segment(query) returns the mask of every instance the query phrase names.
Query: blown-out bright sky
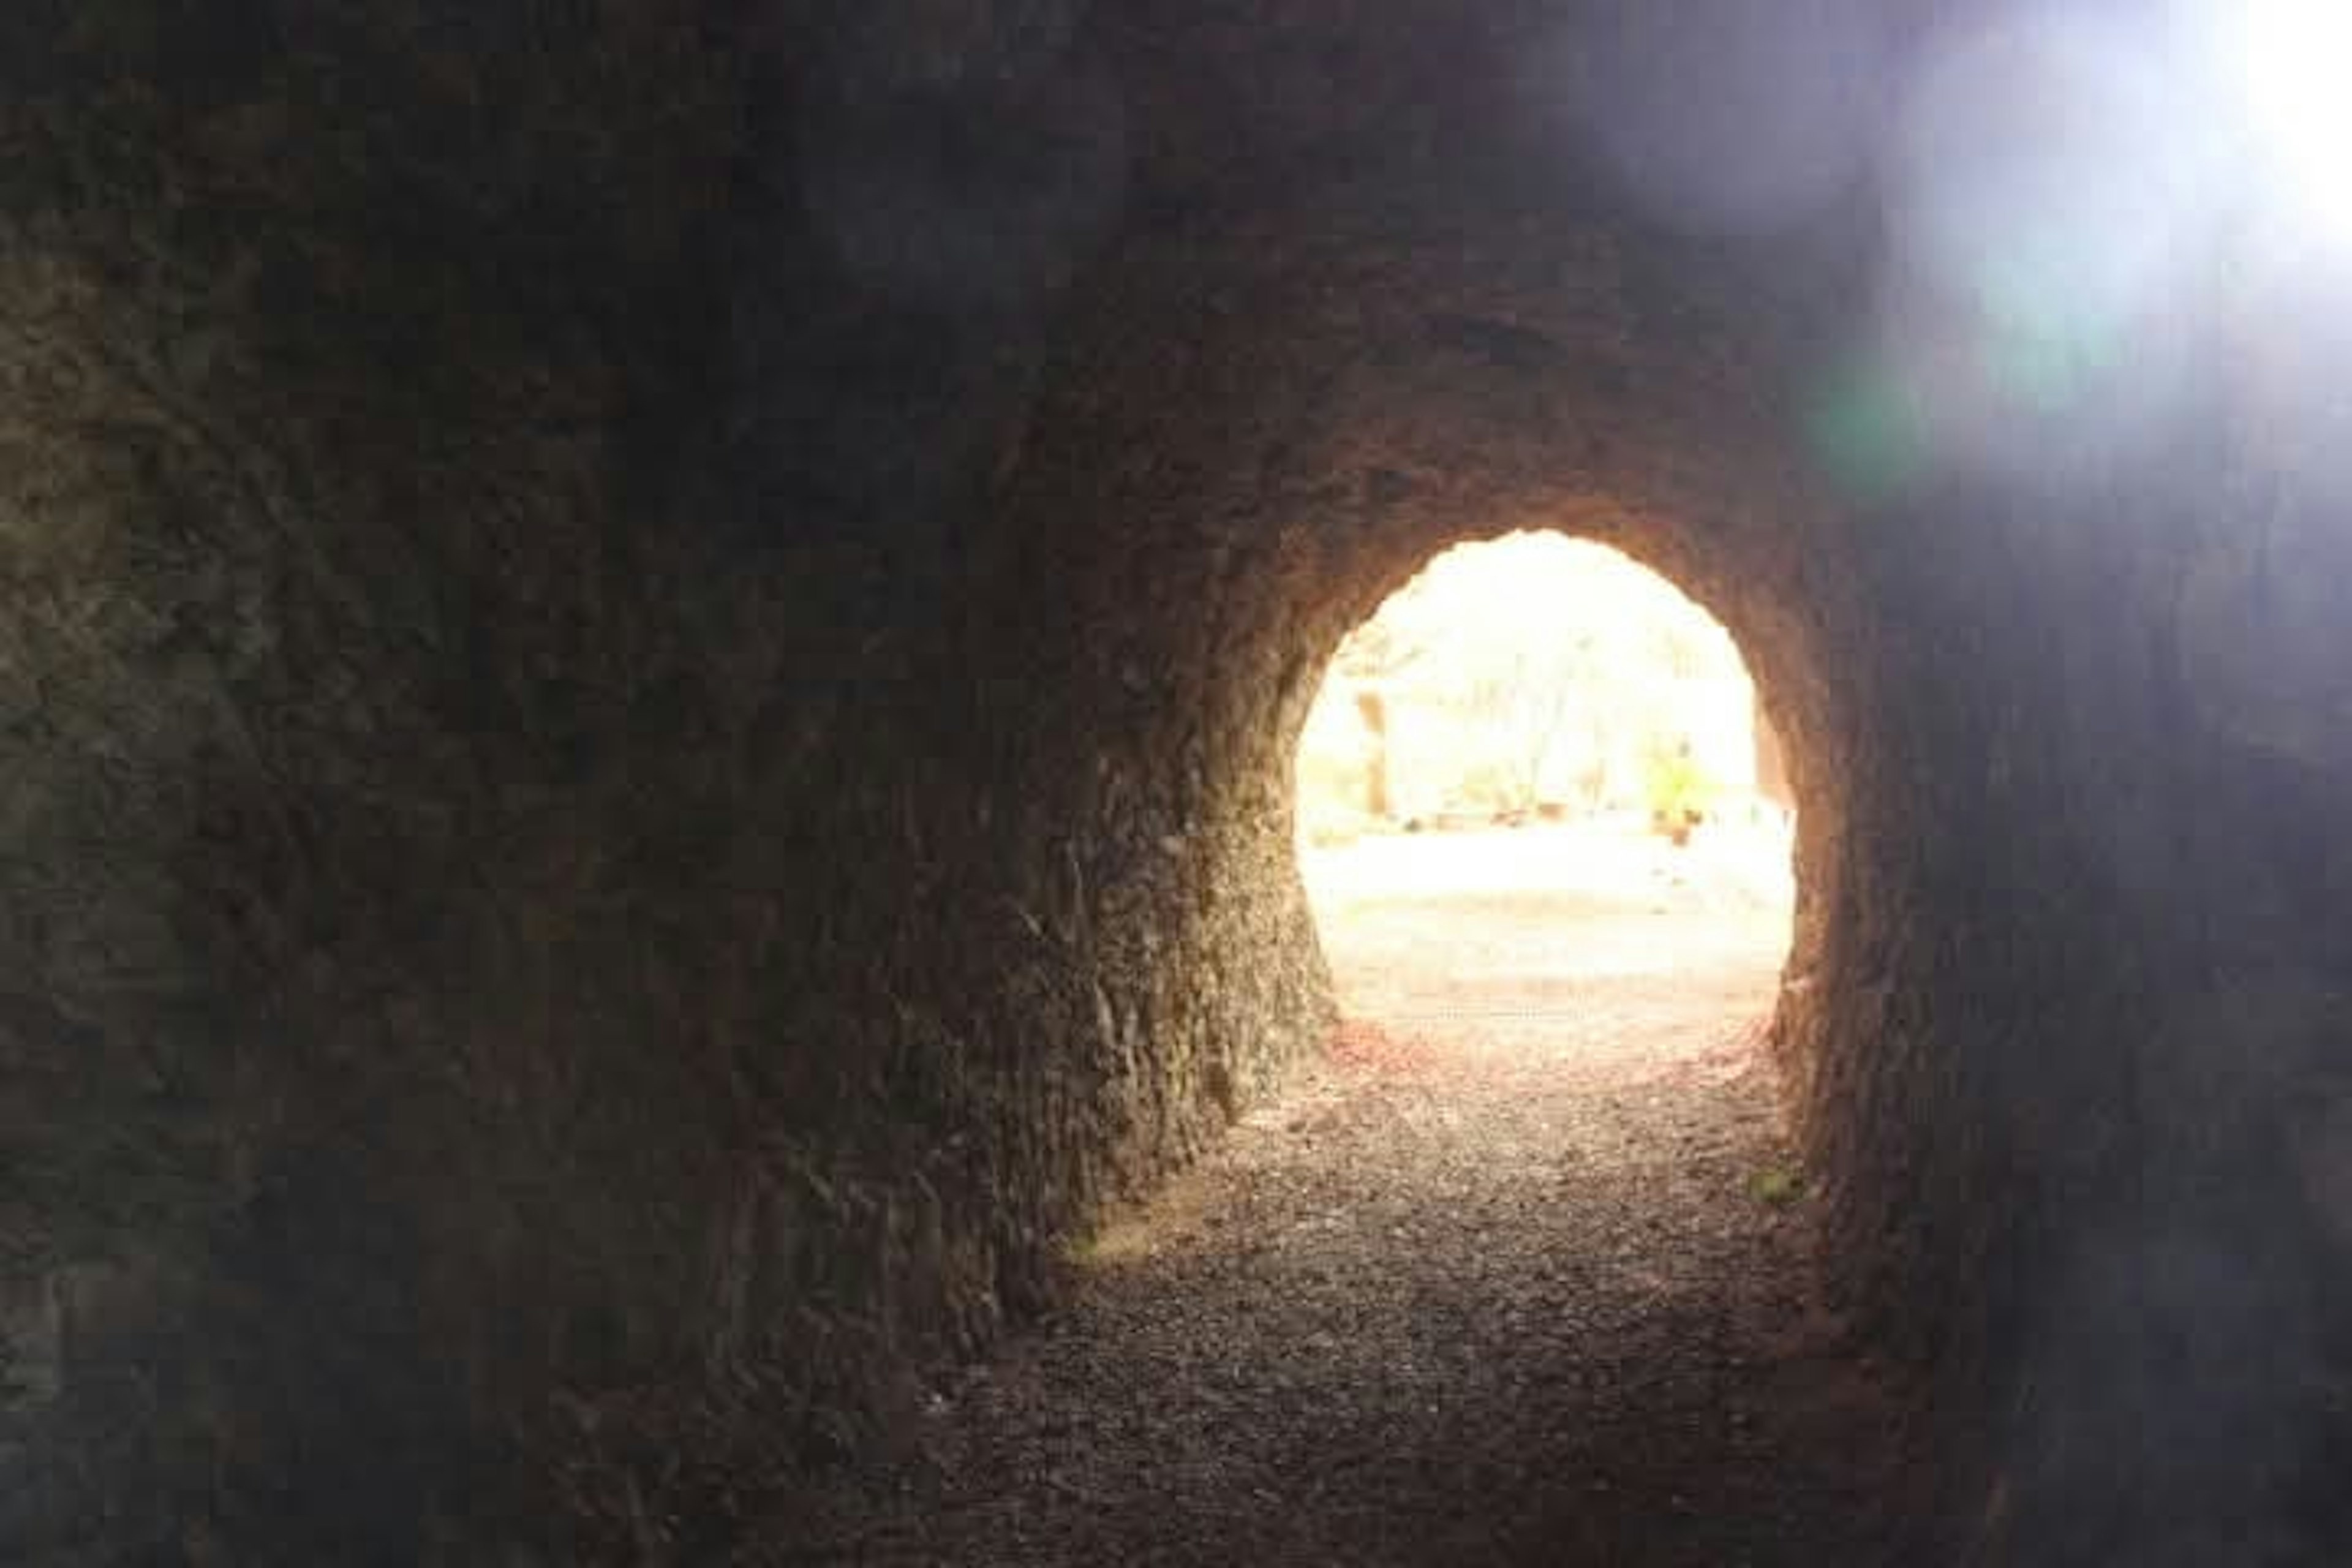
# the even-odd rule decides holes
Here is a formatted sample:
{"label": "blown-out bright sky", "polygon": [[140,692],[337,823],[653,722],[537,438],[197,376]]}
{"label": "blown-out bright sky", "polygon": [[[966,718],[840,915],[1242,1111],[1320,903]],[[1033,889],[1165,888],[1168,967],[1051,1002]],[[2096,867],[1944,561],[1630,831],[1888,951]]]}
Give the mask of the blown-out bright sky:
{"label": "blown-out bright sky", "polygon": [[1592,635],[1610,641],[1667,631],[1696,645],[1713,661],[1737,668],[1739,659],[1728,636],[1706,612],[1664,578],[1609,546],[1549,531],[1529,531],[1453,548],[1433,558],[1423,574],[1382,607],[1378,616],[1392,633],[1407,640],[1471,650],[1500,644],[1532,644],[1566,636]]}

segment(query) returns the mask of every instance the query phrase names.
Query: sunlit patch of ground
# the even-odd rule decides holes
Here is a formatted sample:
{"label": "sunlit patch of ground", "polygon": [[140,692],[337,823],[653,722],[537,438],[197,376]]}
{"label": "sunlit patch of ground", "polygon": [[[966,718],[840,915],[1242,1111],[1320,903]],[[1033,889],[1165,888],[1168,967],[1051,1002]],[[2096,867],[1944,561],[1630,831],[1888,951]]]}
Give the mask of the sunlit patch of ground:
{"label": "sunlit patch of ground", "polygon": [[1723,1053],[1725,1038],[1757,1039],[1772,1007],[1790,937],[1792,903],[1789,829],[1779,821],[1714,826],[1678,847],[1633,821],[1617,819],[1454,834],[1394,835],[1302,851],[1302,863],[1343,1010],[1352,1026],[1443,1037],[1455,1055],[1525,1055],[1585,1070],[1626,1073]]}
{"label": "sunlit patch of ground", "polygon": [[1679,847],[1630,815],[1462,832],[1390,833],[1364,836],[1347,844],[1302,849],[1301,866],[1318,912],[1326,921],[1357,905],[1483,895],[1572,900],[1580,907],[1671,913],[1697,910],[1753,913],[1761,923],[1786,926],[1791,904],[1790,830],[1784,818],[1771,813],[1762,819],[1708,824]]}
{"label": "sunlit patch of ground", "polygon": [[1348,1016],[1327,1053],[1243,1117],[1223,1145],[1165,1192],[1074,1249],[1070,1307],[996,1360],[932,1391],[897,1464],[845,1479],[751,1561],[928,1564],[1706,1565],[1862,1568],[1916,1557],[1892,1527],[1914,1500],[1902,1400],[1823,1301],[1814,1206],[1784,1138],[1761,1037],[1789,927],[1769,838],[1675,848],[1622,828],[1559,827],[1364,842],[1307,860]]}

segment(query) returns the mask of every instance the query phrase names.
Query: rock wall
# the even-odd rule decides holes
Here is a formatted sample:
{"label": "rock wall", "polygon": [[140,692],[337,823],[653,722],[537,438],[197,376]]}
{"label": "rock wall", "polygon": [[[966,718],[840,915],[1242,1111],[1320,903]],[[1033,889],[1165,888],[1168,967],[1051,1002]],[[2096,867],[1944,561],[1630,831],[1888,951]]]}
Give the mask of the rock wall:
{"label": "rock wall", "polygon": [[1190,1158],[1328,1021],[1323,973],[1291,855],[1289,748],[1337,640],[1438,547],[1534,523],[1601,538],[1675,577],[1735,632],[1790,753],[1803,905],[1778,1034],[1853,1297],[1892,1342],[1939,1367],[1960,1528],[1994,1562],[2261,1537],[2279,1562],[2345,1522],[2326,1487],[2346,1260],[2347,621],[2333,300],[2261,277],[2188,300],[2200,389],[2145,447],[2004,475],[1927,464],[1844,485],[1814,396],[1881,259],[1853,203],[1785,242],[1670,239],[1584,170],[1543,165],[1507,115],[1517,9],[1297,4],[1233,20],[1152,6],[339,6],[113,0],[0,22],[0,1537],[23,1562],[684,1561],[813,1463],[894,1438],[931,1366],[1051,1298],[1057,1248],[1099,1205]]}

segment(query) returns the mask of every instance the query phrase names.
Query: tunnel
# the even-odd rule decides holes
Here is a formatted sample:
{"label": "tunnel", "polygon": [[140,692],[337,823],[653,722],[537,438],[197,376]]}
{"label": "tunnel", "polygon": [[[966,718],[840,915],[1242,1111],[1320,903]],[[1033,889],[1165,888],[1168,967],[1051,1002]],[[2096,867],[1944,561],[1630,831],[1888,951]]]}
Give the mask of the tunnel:
{"label": "tunnel", "polygon": [[903,1454],[945,1377],[1014,1352],[1070,1300],[1065,1259],[1108,1215],[1199,1167],[1328,1044],[1337,1015],[1297,858],[1292,748],[1339,640],[1442,549],[1536,526],[1613,546],[1677,583],[1738,639],[1790,775],[1800,912],[1768,1035],[1827,1289],[1873,1355],[1906,1371],[1926,1484],[1901,1503],[1906,1563],[2330,1563],[2352,1548],[2352,248],[2304,212],[2221,80],[2228,9],[1842,0],[1805,8],[1392,0],[790,0],[449,5],[116,0],[15,5],[0,26],[0,1557],[37,1565],[784,1562],[824,1479]]}

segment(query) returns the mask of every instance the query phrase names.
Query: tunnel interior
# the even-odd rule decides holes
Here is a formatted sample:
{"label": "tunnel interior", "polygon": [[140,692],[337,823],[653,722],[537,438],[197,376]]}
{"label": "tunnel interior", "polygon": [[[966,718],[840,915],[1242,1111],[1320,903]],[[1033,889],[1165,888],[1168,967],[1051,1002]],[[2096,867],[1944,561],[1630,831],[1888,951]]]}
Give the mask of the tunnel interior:
{"label": "tunnel interior", "polygon": [[[1823,86],[1736,5],[1669,23],[1639,7],[1301,0],[1229,7],[932,3],[377,8],[121,0],[0,20],[0,1541],[13,1561],[289,1563],[726,1561],[750,1505],[899,1442],[939,1369],[981,1357],[1058,1302],[1067,1241],[1200,1157],[1328,1036],[1334,1006],[1295,856],[1291,745],[1339,640],[1435,552],[1528,517],[1620,549],[1683,585],[1737,637],[1790,763],[1801,910],[1771,1033],[1839,1296],[1887,1353],[1923,1369],[1950,1561],[2330,1562],[2340,1546],[2352,1218],[2352,793],[2347,277],[2239,182],[2197,205],[2136,160],[2167,91],[2207,89],[2153,31],[2095,49],[1999,5],[1832,4],[1799,31]],[[1988,211],[2021,237],[2013,254],[1951,248]],[[1986,83],[2049,86],[2030,125]]]}

